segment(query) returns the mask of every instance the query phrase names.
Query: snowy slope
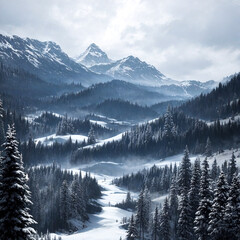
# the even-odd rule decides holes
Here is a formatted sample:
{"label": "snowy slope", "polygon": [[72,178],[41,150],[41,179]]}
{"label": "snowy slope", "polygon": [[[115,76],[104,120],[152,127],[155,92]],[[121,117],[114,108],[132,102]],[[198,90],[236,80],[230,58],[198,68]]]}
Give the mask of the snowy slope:
{"label": "snowy slope", "polygon": [[[240,114],[237,115],[223,119],[219,119],[220,124],[223,125],[230,123],[228,122],[233,122],[240,121]],[[215,121],[211,121],[211,122],[209,121],[205,122],[209,125],[211,125],[215,123]]]}
{"label": "snowy slope", "polygon": [[130,217],[132,213],[128,211],[117,208],[113,206],[117,203],[123,202],[121,201],[126,198],[127,191],[120,188],[114,185],[111,185],[113,178],[105,175],[98,175],[96,174],[91,176],[95,176],[99,184],[104,188],[103,195],[99,202],[102,206],[102,212],[96,214],[90,215],[90,221],[87,228],[80,231],[71,235],[67,235],[61,234],[60,235],[52,234],[52,236],[61,236],[63,240],[80,240],[78,239],[85,240],[119,240],[120,237],[124,238],[126,235],[126,230],[120,227],[121,221],[123,217]]}
{"label": "snowy slope", "polygon": [[87,136],[79,135],[73,135],[75,134],[69,135],[59,135],[53,134],[46,137],[44,137],[38,138],[34,140],[37,145],[40,142],[45,145],[51,146],[54,142],[60,143],[64,143],[70,139],[71,137],[72,142],[76,142],[77,141],[79,143],[83,142],[85,140],[86,142],[88,138]]}
{"label": "snowy slope", "polygon": [[121,133],[113,137],[102,140],[101,140],[95,144],[89,145],[82,148],[91,148],[99,146],[102,146],[104,144],[109,143],[107,142],[119,141],[121,140],[123,135],[124,135],[125,131],[124,133]]}

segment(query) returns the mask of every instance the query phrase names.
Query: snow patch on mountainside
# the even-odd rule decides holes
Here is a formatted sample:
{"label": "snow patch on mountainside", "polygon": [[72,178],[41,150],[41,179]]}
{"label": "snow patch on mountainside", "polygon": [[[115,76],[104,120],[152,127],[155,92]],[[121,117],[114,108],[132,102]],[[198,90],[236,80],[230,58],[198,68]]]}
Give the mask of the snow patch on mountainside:
{"label": "snow patch on mountainside", "polygon": [[59,143],[63,143],[67,142],[71,137],[72,142],[76,142],[77,141],[79,143],[83,142],[84,140],[87,141],[88,137],[83,135],[76,135],[72,134],[66,135],[59,135],[53,134],[46,137],[37,138],[34,140],[37,145],[40,142],[45,145],[50,146],[54,143],[56,142]]}
{"label": "snow patch on mountainside", "polygon": [[91,148],[104,145],[104,144],[115,141],[119,141],[123,138],[122,137],[125,133],[126,132],[122,133],[121,133],[113,137],[102,140],[101,140],[98,142],[94,144],[83,147],[84,148]]}

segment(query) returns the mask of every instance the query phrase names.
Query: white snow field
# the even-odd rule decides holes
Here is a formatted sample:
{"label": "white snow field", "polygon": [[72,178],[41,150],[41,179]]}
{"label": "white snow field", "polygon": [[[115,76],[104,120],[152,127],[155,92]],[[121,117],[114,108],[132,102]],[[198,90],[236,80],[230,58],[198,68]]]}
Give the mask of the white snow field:
{"label": "white snow field", "polygon": [[76,142],[76,141],[80,143],[84,141],[84,140],[87,141],[88,137],[83,135],[76,135],[72,134],[66,135],[59,135],[53,134],[45,137],[37,138],[34,140],[37,145],[40,142],[45,145],[51,146],[54,142],[60,143],[64,143],[70,139],[71,137],[72,142]]}
{"label": "white snow field", "polygon": [[[114,207],[115,204],[120,202],[126,198],[127,191],[120,188],[116,186],[111,184],[113,177],[102,175],[92,174],[92,176],[95,176],[99,183],[104,189],[102,198],[98,201],[102,206],[102,211],[96,214],[90,215],[90,220],[87,224],[87,228],[81,230],[80,231],[70,235],[59,234],[50,234],[53,236],[61,236],[63,240],[119,240],[120,237],[124,238],[126,235],[126,230],[120,227],[122,218],[125,217],[130,217],[132,213],[131,212]],[[78,171],[74,170],[75,174]]]}
{"label": "white snow field", "polygon": [[121,133],[117,135],[110,138],[109,138],[102,140],[98,140],[100,141],[94,144],[83,147],[84,148],[92,148],[97,146],[101,146],[105,143],[106,143],[114,141],[119,141],[123,138],[121,137],[126,133],[124,132],[122,133]]}
{"label": "white snow field", "polygon": [[[240,114],[237,115],[223,119],[221,119],[219,120],[221,125],[224,125],[230,123],[228,122],[233,122],[240,121]],[[212,125],[216,122],[212,121],[212,122],[209,121],[205,122],[209,125]]]}

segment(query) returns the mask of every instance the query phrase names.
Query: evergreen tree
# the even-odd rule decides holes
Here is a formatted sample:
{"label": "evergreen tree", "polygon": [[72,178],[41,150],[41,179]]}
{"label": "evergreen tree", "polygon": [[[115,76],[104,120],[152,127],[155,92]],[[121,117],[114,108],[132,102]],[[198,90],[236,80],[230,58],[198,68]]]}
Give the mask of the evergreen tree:
{"label": "evergreen tree", "polygon": [[234,154],[234,152],[232,152],[232,154],[228,167],[228,183],[231,184],[232,182],[232,181],[234,174],[238,173],[237,172],[236,159],[236,158]]}
{"label": "evergreen tree", "polygon": [[149,224],[151,219],[151,197],[148,189],[146,185],[144,191],[144,197],[145,213],[146,215],[145,216],[147,224],[146,226],[147,230],[149,228]]}
{"label": "evergreen tree", "polygon": [[0,182],[0,232],[1,240],[34,240],[36,232],[34,230],[31,225],[36,223],[33,219],[29,212],[29,207],[32,203],[30,200],[30,193],[29,188],[27,184],[27,177],[24,171],[24,169],[21,155],[18,150],[18,143],[16,139],[16,133],[14,127],[7,126],[8,128],[6,136],[6,140],[3,146],[4,146],[3,156],[1,157]]}
{"label": "evergreen tree", "polygon": [[212,145],[209,137],[208,136],[205,148],[205,156],[208,157],[212,156]]}
{"label": "evergreen tree", "polygon": [[221,170],[222,171],[223,171],[226,176],[228,173],[228,164],[226,159],[222,165]]}
{"label": "evergreen tree", "polygon": [[126,201],[125,201],[128,205],[130,203],[132,199],[131,200],[131,195],[129,191],[127,192]]}
{"label": "evergreen tree", "polygon": [[191,177],[191,163],[189,157],[189,153],[187,145],[184,152],[184,154],[180,167],[178,178],[178,184],[180,193],[185,192],[183,191],[188,191],[190,187]]}
{"label": "evergreen tree", "polygon": [[197,210],[199,205],[200,199],[199,190],[200,192],[200,180],[201,176],[200,161],[199,159],[196,159],[194,163],[193,169],[193,173],[192,175],[190,188],[189,195],[189,202],[191,214],[191,232],[194,239],[194,221]]}
{"label": "evergreen tree", "polygon": [[170,201],[169,208],[170,212],[171,228],[171,235],[172,235],[171,239],[176,239],[177,226],[178,216],[178,199],[176,185],[176,181],[173,177],[170,189]]}
{"label": "evergreen tree", "polygon": [[138,232],[135,224],[134,217],[132,214],[130,221],[127,232],[127,240],[134,240],[138,238]]}
{"label": "evergreen tree", "polygon": [[145,211],[147,210],[146,206],[146,202],[144,196],[144,189],[140,192],[137,204],[136,222],[137,223],[139,227],[140,239],[144,239],[144,235],[146,230],[147,230],[149,222],[149,212]]}
{"label": "evergreen tree", "polygon": [[238,176],[234,175],[232,183],[230,188],[229,195],[227,202],[226,209],[224,213],[224,226],[226,230],[226,239],[239,240],[240,238],[240,180]]}
{"label": "evergreen tree", "polygon": [[88,135],[88,142],[87,140],[88,144],[95,144],[96,143],[96,139],[93,127],[91,127]]}
{"label": "evergreen tree", "polygon": [[181,195],[180,212],[177,229],[178,237],[179,240],[188,240],[192,239],[192,223],[191,208],[189,204],[188,195],[186,189]]}
{"label": "evergreen tree", "polygon": [[61,119],[63,120],[58,124],[57,135],[63,135],[72,134],[74,133],[74,129],[70,118],[70,121],[67,116],[67,115]]}
{"label": "evergreen tree", "polygon": [[225,229],[224,222],[223,220],[226,206],[228,197],[228,188],[227,181],[226,181],[224,173],[222,172],[219,177],[219,179],[217,183],[217,187],[214,193],[214,197],[211,211],[209,217],[209,227],[208,229],[210,237],[214,240],[218,240],[225,239]]}
{"label": "evergreen tree", "polygon": [[176,126],[174,125],[173,118],[170,106],[169,105],[166,113],[164,117],[164,122],[163,133],[163,137],[167,137],[170,138],[174,136],[176,136]]}
{"label": "evergreen tree", "polygon": [[209,171],[209,166],[207,158],[205,158],[203,162],[203,166],[201,174],[200,191],[200,201],[198,209],[196,213],[194,224],[195,225],[194,229],[198,240],[209,240],[208,229],[209,216],[211,209],[211,192],[209,186],[210,186]]}
{"label": "evergreen tree", "polygon": [[213,164],[212,163],[211,176],[212,180],[215,181],[217,179],[218,175],[218,170],[217,161],[215,157]]}
{"label": "evergreen tree", "polygon": [[159,238],[158,239],[159,233],[159,216],[158,209],[156,206],[154,213],[153,223],[152,230],[152,239],[154,240],[158,240]]}
{"label": "evergreen tree", "polygon": [[3,118],[4,112],[3,105],[1,99],[0,100],[0,149],[1,151],[1,147],[4,142],[5,139],[4,138],[5,133],[4,129],[4,125]]}
{"label": "evergreen tree", "polygon": [[61,187],[60,198],[60,207],[61,213],[60,213],[63,226],[66,225],[69,218],[70,213],[69,215],[70,208],[69,203],[70,205],[70,196],[68,186],[68,184],[66,180],[64,180]]}
{"label": "evergreen tree", "polygon": [[[72,184],[71,189],[71,214],[73,218],[77,218],[77,217],[81,216],[82,213],[86,211],[82,209],[83,207],[81,192],[81,190],[79,182],[76,176]],[[83,218],[82,220],[84,220]]]}
{"label": "evergreen tree", "polygon": [[170,240],[170,224],[169,207],[168,198],[166,198],[164,202],[162,210],[160,214],[160,234],[161,238],[159,239],[166,240]]}

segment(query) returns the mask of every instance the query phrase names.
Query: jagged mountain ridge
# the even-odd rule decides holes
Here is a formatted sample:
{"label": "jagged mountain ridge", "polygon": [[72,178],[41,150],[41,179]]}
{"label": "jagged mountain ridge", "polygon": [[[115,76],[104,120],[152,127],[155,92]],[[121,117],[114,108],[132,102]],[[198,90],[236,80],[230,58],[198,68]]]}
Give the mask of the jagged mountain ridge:
{"label": "jagged mountain ridge", "polygon": [[143,85],[158,86],[164,84],[167,79],[164,75],[153,66],[148,64],[147,63],[140,60],[139,58],[131,56],[122,59],[111,63],[105,64],[99,64],[95,65],[90,68],[93,71],[97,73],[104,74],[111,76],[116,79],[119,79],[127,81],[133,83],[135,83]]}
{"label": "jagged mountain ridge", "polygon": [[173,96],[180,95],[185,98],[190,98],[200,94],[200,93],[209,91],[216,86],[216,82],[212,81],[202,82],[194,80],[184,81],[178,81],[171,79],[167,77],[156,68],[154,66],[142,61],[138,58],[133,56],[129,56],[125,58],[119,60],[113,61],[108,58],[107,54],[94,44],[91,44],[87,49],[76,61],[86,65],[94,72],[111,76],[112,78],[117,79],[123,80],[135,84],[139,84],[144,86],[158,88],[157,90],[164,94]]}
{"label": "jagged mountain ridge", "polygon": [[68,83],[72,82],[81,83],[86,85],[90,85],[99,82],[103,81],[110,80],[110,78],[106,76],[100,74],[94,73],[84,66],[76,62],[72,59],[64,52],[62,50],[59,45],[51,41],[42,42],[38,40],[27,38],[21,38],[17,36],[5,36],[0,33],[0,61],[7,66],[24,69],[24,70],[29,72],[38,76],[42,79],[49,82],[57,82],[61,83],[63,82]]}
{"label": "jagged mountain ridge", "polygon": [[[17,36],[5,36],[0,34],[0,62],[8,66],[24,70],[39,77],[42,80],[52,83],[69,83],[73,82],[82,84],[85,86],[89,86],[97,83],[109,81],[113,79],[118,79],[138,85],[142,85],[144,88],[148,87],[152,87],[151,91],[159,92],[159,93],[173,97],[177,96],[183,98],[190,98],[200,94],[201,93],[210,91],[215,85],[215,81],[203,83],[198,81],[177,81],[167,78],[153,66],[146,63],[135,57],[131,56],[114,62],[95,44],[91,44],[88,49],[87,53],[91,53],[92,58],[90,59],[94,65],[90,69],[72,59],[65,53],[61,50],[60,46],[55,43],[50,41],[44,42],[28,38],[21,38]],[[83,56],[91,56],[86,54]]]}

